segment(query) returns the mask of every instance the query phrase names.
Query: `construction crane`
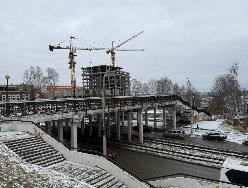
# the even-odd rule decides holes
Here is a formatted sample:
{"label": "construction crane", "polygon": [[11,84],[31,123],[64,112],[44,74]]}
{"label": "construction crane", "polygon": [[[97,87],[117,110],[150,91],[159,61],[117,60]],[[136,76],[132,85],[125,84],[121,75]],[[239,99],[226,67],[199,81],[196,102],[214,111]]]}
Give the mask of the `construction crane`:
{"label": "construction crane", "polygon": [[106,52],[107,54],[111,54],[111,57],[112,65],[115,66],[115,51],[144,51],[144,49],[117,49],[126,43],[137,37],[143,33],[145,32],[143,31],[142,31],[137,34],[133,36],[121,43],[115,46],[114,45],[114,41],[112,41],[112,48],[108,49]]}
{"label": "construction crane", "polygon": [[55,49],[62,50],[69,50],[69,63],[68,61],[70,71],[71,73],[71,85],[74,93],[74,99],[75,97],[76,80],[75,73],[75,66],[76,62],[75,61],[75,57],[78,56],[74,53],[76,53],[76,50],[86,50],[90,51],[95,50],[106,50],[106,48],[93,48],[95,47],[89,48],[84,48],[74,47],[73,44],[73,39],[75,39],[75,37],[71,36],[70,39],[69,44],[70,44],[69,46],[61,47],[60,45],[62,42],[57,45],[49,45],[49,50],[52,51]]}

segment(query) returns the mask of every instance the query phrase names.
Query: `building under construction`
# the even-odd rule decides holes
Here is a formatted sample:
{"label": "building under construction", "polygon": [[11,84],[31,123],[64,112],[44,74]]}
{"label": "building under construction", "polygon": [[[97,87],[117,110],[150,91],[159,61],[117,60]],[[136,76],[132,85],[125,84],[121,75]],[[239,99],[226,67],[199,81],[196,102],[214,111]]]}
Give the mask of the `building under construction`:
{"label": "building under construction", "polygon": [[105,91],[105,95],[108,96],[126,96],[130,95],[130,74],[127,72],[122,71],[122,68],[120,67],[111,66],[107,65],[98,65],[100,66],[86,67],[82,67],[82,80],[84,91],[84,95],[87,96],[97,96],[101,97],[102,95],[102,90],[104,87]]}

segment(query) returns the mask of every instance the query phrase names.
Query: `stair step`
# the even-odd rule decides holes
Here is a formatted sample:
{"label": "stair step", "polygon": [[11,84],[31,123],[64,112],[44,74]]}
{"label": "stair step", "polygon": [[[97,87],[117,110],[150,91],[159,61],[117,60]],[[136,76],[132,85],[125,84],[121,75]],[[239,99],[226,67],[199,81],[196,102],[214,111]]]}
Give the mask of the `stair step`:
{"label": "stair step", "polygon": [[23,157],[21,158],[24,158],[35,155],[35,154],[39,154],[43,152],[54,151],[54,149],[50,147],[46,146],[42,146],[44,147],[40,147],[34,151],[33,148],[28,150],[16,151],[15,153],[21,156]]}
{"label": "stair step", "polygon": [[57,155],[48,156],[41,158],[38,160],[30,161],[30,162],[35,164],[38,165],[44,164],[49,162],[57,160],[61,158],[65,158],[60,154],[55,154]]}
{"label": "stair step", "polygon": [[99,188],[106,184],[107,184],[111,181],[115,179],[110,173],[109,176],[104,178],[105,179],[93,185],[97,188]]}
{"label": "stair step", "polygon": [[103,181],[107,178],[111,176],[111,173],[110,175],[107,171],[106,174],[102,175],[97,178],[96,178],[92,181],[89,183],[95,186],[97,184]]}
{"label": "stair step", "polygon": [[42,154],[37,154],[31,157],[26,157],[24,158],[23,156],[23,160],[24,159],[27,161],[31,161],[41,157],[50,156],[58,153],[58,152],[54,150],[50,152],[44,152],[44,150]]}
{"label": "stair step", "polygon": [[60,163],[66,160],[64,157],[59,158],[58,160],[52,161],[47,163],[47,162],[44,164],[40,164],[41,166],[46,167],[50,166],[54,164]]}
{"label": "stair step", "polygon": [[31,143],[23,144],[23,143],[19,145],[12,146],[8,146],[7,144],[7,146],[13,150],[16,149],[25,148],[29,148],[34,146],[47,145],[45,142],[29,142]]}
{"label": "stair step", "polygon": [[92,183],[90,182],[92,182],[96,179],[97,179],[102,176],[106,174],[107,174],[107,172],[103,170],[103,171],[97,174],[92,176],[88,179],[85,181],[90,184]]}
{"label": "stair step", "polygon": [[117,179],[112,180],[114,181],[109,182],[109,184],[104,185],[103,188],[111,188],[118,183],[119,183],[119,180]]}
{"label": "stair step", "polygon": [[35,136],[33,136],[29,137],[20,139],[16,139],[12,140],[4,141],[5,145],[6,143],[9,144],[19,142],[28,140],[37,139]]}

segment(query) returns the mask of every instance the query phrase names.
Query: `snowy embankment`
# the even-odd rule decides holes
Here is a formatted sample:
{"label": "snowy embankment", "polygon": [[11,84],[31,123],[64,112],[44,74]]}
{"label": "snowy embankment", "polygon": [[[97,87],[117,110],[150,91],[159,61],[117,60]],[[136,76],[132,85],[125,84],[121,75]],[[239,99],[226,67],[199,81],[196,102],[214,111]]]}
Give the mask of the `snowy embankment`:
{"label": "snowy embankment", "polygon": [[6,146],[0,142],[0,187],[34,187],[38,188],[51,187],[66,187],[89,188],[93,187],[85,183],[80,182],[75,179],[69,177],[53,170],[28,163],[25,162],[20,158]]}
{"label": "snowy embankment", "polygon": [[[193,132],[191,135],[191,125],[183,127],[186,132],[186,134],[190,134],[192,138],[193,137],[201,137],[203,133],[204,133],[207,131],[218,131],[222,133],[227,135],[227,141],[236,143],[241,144],[243,140],[248,138],[248,134],[246,132],[246,134],[241,132],[236,129],[235,128],[235,127],[224,123],[224,120],[220,119],[219,119],[215,121],[204,121],[193,124],[192,123]],[[200,130],[195,130],[197,127],[197,123],[198,125]]]}

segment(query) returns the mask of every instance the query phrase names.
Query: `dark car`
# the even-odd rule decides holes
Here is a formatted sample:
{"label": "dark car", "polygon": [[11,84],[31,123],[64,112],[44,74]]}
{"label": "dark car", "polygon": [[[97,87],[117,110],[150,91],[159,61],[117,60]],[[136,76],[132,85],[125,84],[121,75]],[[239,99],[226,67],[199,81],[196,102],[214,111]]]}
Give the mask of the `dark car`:
{"label": "dark car", "polygon": [[[152,127],[151,126],[143,125],[143,132],[151,132],[152,131]],[[133,130],[138,131],[139,131],[139,126],[135,126],[134,125]]]}
{"label": "dark car", "polygon": [[248,145],[248,139],[244,139],[243,141],[242,139],[242,144],[247,145]]}
{"label": "dark car", "polygon": [[213,140],[223,141],[227,139],[227,135],[224,134],[219,132],[205,132],[207,133],[202,134],[202,138],[204,139],[208,139]]}
{"label": "dark car", "polygon": [[183,139],[184,137],[185,132],[181,130],[175,130],[177,129],[174,130],[170,129],[172,130],[167,130],[162,134],[166,137],[172,137],[179,138]]}

